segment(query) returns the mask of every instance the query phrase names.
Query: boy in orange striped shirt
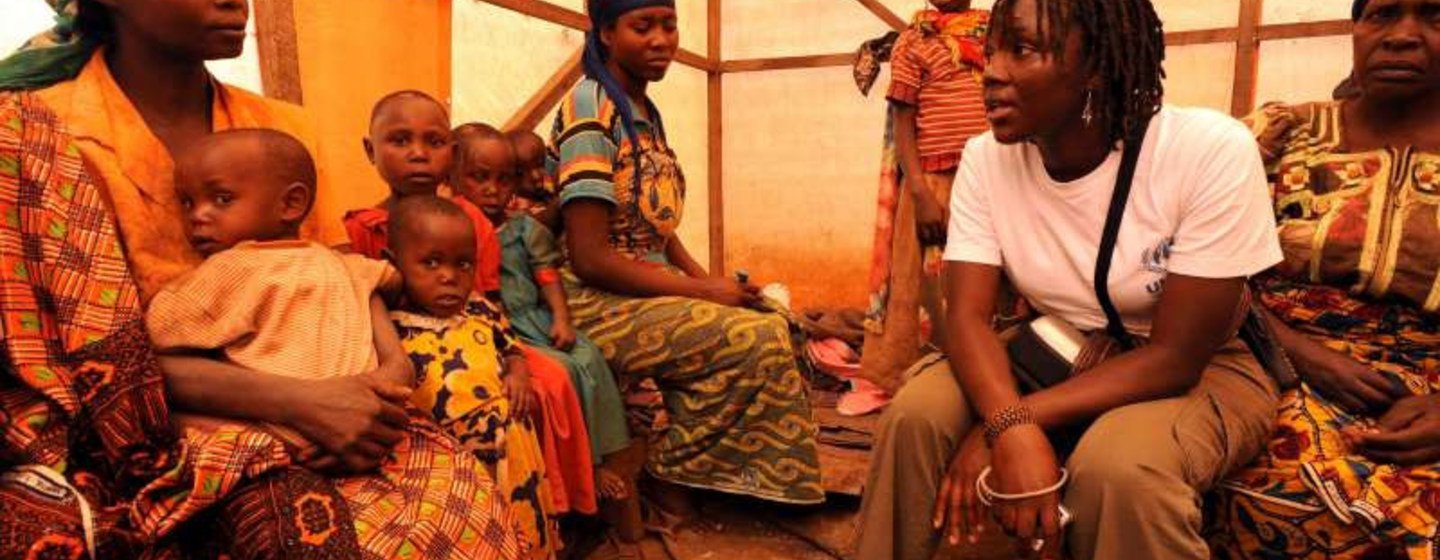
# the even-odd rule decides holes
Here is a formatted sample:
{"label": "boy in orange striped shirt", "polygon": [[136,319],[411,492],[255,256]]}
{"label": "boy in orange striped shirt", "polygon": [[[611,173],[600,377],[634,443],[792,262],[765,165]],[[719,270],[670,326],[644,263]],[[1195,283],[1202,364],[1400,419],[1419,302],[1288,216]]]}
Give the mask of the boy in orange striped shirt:
{"label": "boy in orange striped shirt", "polygon": [[[887,392],[899,388],[899,374],[921,357],[922,306],[933,327],[940,327],[944,306],[939,287],[940,251],[945,241],[950,191],[966,141],[988,130],[980,81],[984,66],[984,41],[989,21],[989,12],[970,9],[970,0],[929,0],[933,9],[919,11],[910,27],[899,36],[891,54],[891,83],[887,92],[891,112],[887,134],[870,282],[870,305],[867,315],[867,335],[862,354],[861,377]],[[935,328],[929,340],[938,342],[944,335]]]}

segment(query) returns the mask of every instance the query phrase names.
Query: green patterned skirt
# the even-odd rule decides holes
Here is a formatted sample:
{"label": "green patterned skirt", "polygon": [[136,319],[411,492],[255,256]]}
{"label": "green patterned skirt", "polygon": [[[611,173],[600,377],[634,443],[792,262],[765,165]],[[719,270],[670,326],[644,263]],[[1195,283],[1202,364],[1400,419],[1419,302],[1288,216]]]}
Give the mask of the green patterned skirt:
{"label": "green patterned skirt", "polygon": [[676,484],[750,496],[783,503],[810,504],[824,502],[816,443],[817,430],[808,401],[806,381],[797,366],[786,320],[779,316],[682,297],[631,298],[585,287],[567,270],[565,277],[574,324],[598,346],[622,384],[649,377],[659,386],[667,408],[669,427],[652,441],[647,469],[655,477]]}

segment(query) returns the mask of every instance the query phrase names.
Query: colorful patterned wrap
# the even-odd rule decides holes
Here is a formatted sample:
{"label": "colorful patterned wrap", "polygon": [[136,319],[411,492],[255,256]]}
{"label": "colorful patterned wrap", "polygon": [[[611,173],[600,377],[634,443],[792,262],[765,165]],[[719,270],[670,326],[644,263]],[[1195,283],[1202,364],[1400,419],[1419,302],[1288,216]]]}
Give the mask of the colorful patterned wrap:
{"label": "colorful patterned wrap", "polygon": [[[1347,151],[1338,102],[1294,106],[1268,105],[1248,119],[1267,158],[1285,262],[1254,284],[1258,295],[1269,310],[1296,330],[1375,369],[1411,394],[1428,395],[1440,391],[1440,252],[1440,154],[1402,147],[1366,152]],[[1369,558],[1403,554],[1414,560],[1440,558],[1440,465],[1401,466],[1376,463],[1351,451],[1340,431],[1363,422],[1305,385],[1282,396],[1275,437],[1257,463],[1230,478],[1220,502],[1224,534],[1218,543],[1229,556],[1251,558]]]}

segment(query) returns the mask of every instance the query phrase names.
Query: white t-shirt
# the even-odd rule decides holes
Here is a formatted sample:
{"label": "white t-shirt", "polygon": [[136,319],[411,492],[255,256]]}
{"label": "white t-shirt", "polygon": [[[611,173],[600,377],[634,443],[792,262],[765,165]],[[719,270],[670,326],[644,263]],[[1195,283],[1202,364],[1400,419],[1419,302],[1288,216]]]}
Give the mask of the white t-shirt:
{"label": "white t-shirt", "polygon": [[[1139,160],[1112,262],[1108,291],[1130,332],[1147,337],[1167,272],[1205,278],[1250,277],[1280,262],[1282,258],[1263,165],[1254,138],[1246,127],[1217,111],[1165,107],[1152,119]],[[1089,175],[1063,184],[1052,179],[1045,169],[1037,147],[1027,143],[1004,146],[988,133],[967,142],[951,199],[951,215],[945,260],[1001,266],[1020,293],[1039,310],[1085,330],[1102,328],[1108,323],[1094,293],[1094,271],[1102,232],[1123,153],[1117,149]]]}

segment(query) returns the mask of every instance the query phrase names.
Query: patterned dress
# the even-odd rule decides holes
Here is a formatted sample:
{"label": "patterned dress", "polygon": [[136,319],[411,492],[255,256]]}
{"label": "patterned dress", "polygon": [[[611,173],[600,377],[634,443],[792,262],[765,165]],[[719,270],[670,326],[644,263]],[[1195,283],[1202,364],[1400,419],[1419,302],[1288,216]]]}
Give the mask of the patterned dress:
{"label": "patterned dress", "polygon": [[[126,223],[113,206],[128,185],[102,182],[142,151],[112,152],[76,130],[36,94],[3,93],[0,102],[0,340],[6,364],[0,380],[0,466],[35,465],[57,474],[82,492],[95,516],[95,558],[172,558],[180,555],[305,558],[446,558],[456,553],[478,558],[515,558],[519,550],[512,526],[482,469],[428,422],[414,422],[378,474],[329,479],[293,465],[282,441],[267,432],[232,423],[213,432],[181,438],[173,431],[164,393],[164,380],[142,323],[141,284],[121,238]],[[85,532],[74,500],[59,510],[44,498],[57,488],[12,482],[8,474],[0,476],[0,558],[74,558],[84,556]],[[123,121],[130,150],[146,131],[135,113],[122,111],[66,114]],[[97,76],[83,73],[79,79],[59,86],[74,89],[76,105],[93,110]],[[260,101],[233,97],[220,111]]]}
{"label": "patterned dress", "polygon": [[598,347],[582,334],[578,333],[574,346],[567,352],[551,347],[550,330],[553,325],[553,317],[541,294],[541,284],[559,281],[558,270],[561,254],[553,233],[530,215],[523,214],[512,218],[498,229],[501,248],[501,292],[506,312],[517,335],[533,348],[543,352],[565,365],[582,408],[595,465],[605,456],[626,448],[629,443],[624,407],[614,377]]}
{"label": "patterned dress", "polygon": [[529,419],[513,417],[504,391],[503,358],[521,351],[501,311],[490,301],[476,296],[461,315],[444,319],[400,311],[391,312],[404,347],[414,364],[419,382],[410,402],[431,414],[461,445],[494,471],[497,483],[530,546],[531,558],[552,558],[558,545],[550,513],[550,487],[545,478],[545,464],[535,430]]}
{"label": "patterned dress", "polygon": [[[1347,150],[1338,102],[1296,106],[1269,105],[1249,119],[1267,157],[1285,262],[1256,282],[1259,296],[1269,310],[1298,331],[1373,368],[1410,394],[1427,395],[1440,391],[1440,218],[1440,154],[1404,147],[1362,152]],[[1350,451],[1340,431],[1362,421],[1305,385],[1282,396],[1277,429],[1266,453],[1251,467],[1233,476],[1220,500],[1227,534],[1220,543],[1231,556],[1261,558],[1361,558],[1403,552],[1412,560],[1440,559],[1440,465],[1401,466],[1377,463]],[[1288,131],[1278,128],[1285,113],[1295,119]]]}
{"label": "patterned dress", "polygon": [[[661,388],[671,424],[652,446],[647,468],[656,477],[677,484],[746,495],[780,502],[808,504],[824,501],[815,438],[817,429],[811,415],[806,383],[797,367],[786,320],[774,315],[682,297],[628,297],[585,285],[570,270],[563,273],[576,327],[597,344],[622,383],[649,377]],[[639,264],[676,274],[664,255],[682,216],[685,188],[683,175],[658,123],[658,112],[650,106],[655,123],[636,118],[637,140],[625,136],[618,111],[596,82],[586,78],[561,103],[552,141],[559,154],[558,180],[562,206],[580,200],[600,201],[612,207],[608,241],[614,252]],[[636,170],[633,153],[641,149],[641,169]],[[638,190],[633,178],[641,173]]]}

